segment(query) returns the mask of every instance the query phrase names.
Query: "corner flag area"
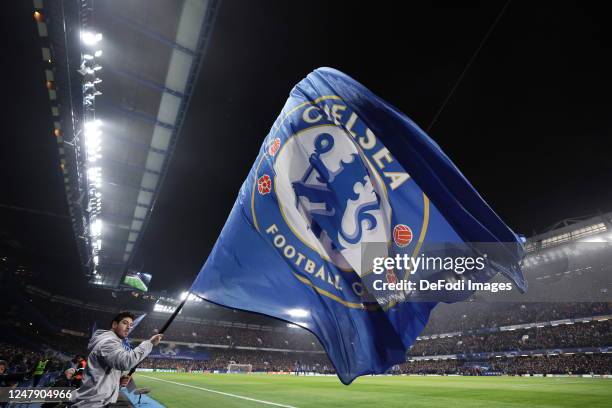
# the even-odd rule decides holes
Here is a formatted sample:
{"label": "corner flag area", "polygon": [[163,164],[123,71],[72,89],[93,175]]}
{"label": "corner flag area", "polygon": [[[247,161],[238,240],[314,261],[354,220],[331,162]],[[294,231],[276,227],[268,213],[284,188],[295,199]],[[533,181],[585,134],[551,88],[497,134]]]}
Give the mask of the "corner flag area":
{"label": "corner flag area", "polygon": [[579,378],[502,377],[416,376],[380,376],[359,378],[349,387],[340,384],[335,376],[285,376],[260,374],[238,375],[156,373],[137,373],[134,378],[139,387],[149,387],[153,390],[150,396],[168,408],[195,406],[254,407],[332,407],[336,408],[385,407],[390,408],[397,407],[426,408],[441,407],[464,408],[583,407],[609,407],[612,400],[612,387],[609,379]]}

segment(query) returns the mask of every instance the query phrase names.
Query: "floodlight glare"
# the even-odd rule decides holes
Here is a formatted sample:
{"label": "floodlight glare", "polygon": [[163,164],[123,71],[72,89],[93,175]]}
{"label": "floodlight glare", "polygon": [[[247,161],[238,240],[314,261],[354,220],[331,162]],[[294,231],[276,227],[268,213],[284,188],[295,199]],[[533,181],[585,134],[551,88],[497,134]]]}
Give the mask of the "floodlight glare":
{"label": "floodlight glare", "polygon": [[97,219],[91,223],[90,231],[91,229],[91,234],[93,237],[97,237],[101,235],[102,231],[102,221],[99,219]]}
{"label": "floodlight glare", "polygon": [[302,309],[291,309],[287,311],[288,314],[293,317],[306,317],[310,315],[309,311]]}
{"label": "floodlight glare", "polygon": [[203,300],[195,295],[191,294],[190,294],[187,292],[182,292],[180,296],[180,300],[184,300],[188,297],[187,301],[190,302],[200,302]]}
{"label": "floodlight glare", "polygon": [[96,129],[102,126],[102,121],[98,119],[95,120],[86,122],[84,126],[86,130],[92,129]]}
{"label": "floodlight glare", "polygon": [[95,33],[88,31],[86,31],[81,33],[81,39],[84,44],[90,46],[97,44],[102,38],[102,34],[100,33]]}
{"label": "floodlight glare", "polygon": [[84,66],[82,66],[81,69],[78,70],[79,73],[84,76],[88,75],[92,75],[94,74],[94,70],[88,67]]}
{"label": "floodlight glare", "polygon": [[101,180],[102,182],[101,173],[101,168],[99,167],[91,167],[87,169],[87,173],[88,179],[90,184],[98,188],[101,186]]}
{"label": "floodlight glare", "polygon": [[97,50],[96,52],[95,50],[94,56],[97,57],[101,57],[103,53],[102,50]]}
{"label": "floodlight glare", "polygon": [[101,142],[100,137],[102,133],[99,128],[102,124],[100,120],[95,120],[84,123],[84,129],[85,143],[88,151],[95,152],[99,147]]}

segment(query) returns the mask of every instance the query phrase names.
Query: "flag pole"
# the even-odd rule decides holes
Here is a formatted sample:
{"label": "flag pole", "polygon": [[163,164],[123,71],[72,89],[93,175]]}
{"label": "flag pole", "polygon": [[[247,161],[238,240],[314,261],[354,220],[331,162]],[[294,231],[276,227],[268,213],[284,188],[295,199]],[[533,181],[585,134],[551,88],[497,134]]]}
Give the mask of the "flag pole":
{"label": "flag pole", "polygon": [[177,316],[185,304],[187,300],[190,295],[190,291],[177,307],[173,313],[158,332],[158,334],[163,334],[168,328],[173,321]]}
{"label": "flag pole", "polygon": [[[159,328],[158,334],[162,334],[166,331],[173,321],[177,316],[185,304],[191,293],[189,292],[186,296],[177,307],[170,317],[169,318],[164,324],[160,330]],[[135,371],[138,366],[142,361],[130,370],[128,375],[131,376]]]}

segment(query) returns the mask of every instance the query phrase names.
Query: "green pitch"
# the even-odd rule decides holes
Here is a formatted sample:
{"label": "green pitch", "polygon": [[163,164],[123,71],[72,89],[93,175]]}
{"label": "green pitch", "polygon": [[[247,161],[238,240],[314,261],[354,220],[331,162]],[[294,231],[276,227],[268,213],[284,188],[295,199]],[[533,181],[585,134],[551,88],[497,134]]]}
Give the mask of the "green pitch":
{"label": "green pitch", "polygon": [[236,375],[147,373],[136,373],[134,378],[138,387],[146,386],[152,389],[150,396],[168,408],[179,407],[276,407],[281,406],[305,408],[309,407],[386,408],[396,407],[503,408],[573,407],[586,408],[612,407],[612,379],[491,377],[418,377],[414,376],[374,377],[360,377],[351,386],[344,386],[334,377],[305,377],[253,374]]}

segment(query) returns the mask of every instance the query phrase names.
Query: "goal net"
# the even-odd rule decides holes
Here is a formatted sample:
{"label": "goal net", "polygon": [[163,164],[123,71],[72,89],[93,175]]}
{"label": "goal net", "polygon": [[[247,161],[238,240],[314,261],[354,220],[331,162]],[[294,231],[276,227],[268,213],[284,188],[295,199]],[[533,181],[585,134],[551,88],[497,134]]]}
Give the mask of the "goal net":
{"label": "goal net", "polygon": [[250,373],[252,370],[252,365],[250,364],[243,364],[229,363],[227,369],[227,373]]}

